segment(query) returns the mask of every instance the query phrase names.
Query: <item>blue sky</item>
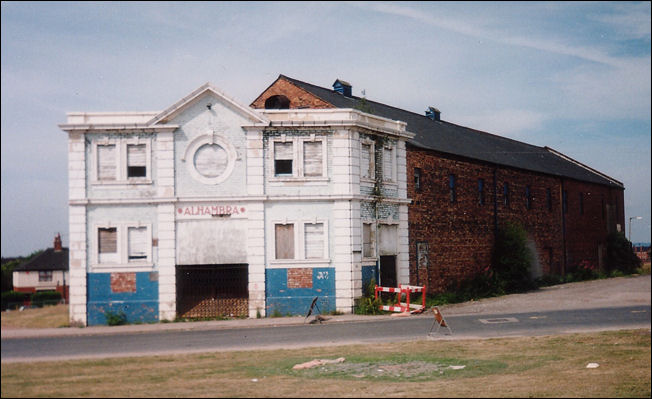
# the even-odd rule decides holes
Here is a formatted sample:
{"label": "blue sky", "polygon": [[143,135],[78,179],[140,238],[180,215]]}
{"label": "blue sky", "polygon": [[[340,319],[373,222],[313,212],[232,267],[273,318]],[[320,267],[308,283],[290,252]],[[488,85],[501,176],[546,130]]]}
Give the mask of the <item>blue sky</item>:
{"label": "blue sky", "polygon": [[650,241],[651,85],[650,2],[528,2],[524,3],[458,2],[382,2],[193,3],[81,2],[2,2],[1,17],[1,152],[1,256],[19,256],[52,246],[54,235],[60,231],[65,246],[68,242],[67,187],[67,135],[56,126],[65,122],[67,111],[161,111],[208,81],[246,106],[281,74],[328,88],[338,78],[352,83],[354,96],[364,90],[367,98],[421,114],[429,105],[441,109],[443,120],[542,146],[549,146],[624,183],[627,234],[630,216],[642,216],[631,223],[632,242]]}

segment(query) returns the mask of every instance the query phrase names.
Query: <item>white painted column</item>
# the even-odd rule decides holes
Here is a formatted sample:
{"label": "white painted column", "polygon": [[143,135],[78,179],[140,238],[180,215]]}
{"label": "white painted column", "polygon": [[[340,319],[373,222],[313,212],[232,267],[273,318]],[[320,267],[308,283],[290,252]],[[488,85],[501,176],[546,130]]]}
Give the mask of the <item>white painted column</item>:
{"label": "white painted column", "polygon": [[354,287],[353,266],[354,261],[351,210],[352,206],[350,201],[336,201],[333,206],[333,241],[334,253],[332,259],[335,270],[335,278],[336,310],[345,313],[351,313],[353,308]]}
{"label": "white painted column", "polygon": [[264,204],[261,202],[247,204],[247,211],[248,216],[247,225],[247,250],[248,272],[249,312],[249,318],[255,318],[259,313],[262,318],[266,315],[265,300],[265,239]]}
{"label": "white painted column", "polygon": [[157,196],[160,198],[172,198],[175,194],[175,176],[174,153],[174,147],[173,132],[157,133],[154,147],[156,162],[156,174]]}
{"label": "white painted column", "polygon": [[87,325],[87,269],[88,255],[87,244],[86,207],[84,203],[86,199],[86,168],[85,135],[80,133],[69,133],[68,166],[69,194],[69,290],[69,318],[71,325]]}
{"label": "white painted column", "polygon": [[158,242],[158,258],[157,262],[159,275],[158,279],[159,293],[159,320],[174,320],[176,316],[176,249],[175,208],[174,204],[159,204],[157,208]]}
{"label": "white painted column", "polygon": [[[398,251],[397,262],[397,279],[399,284],[409,284],[410,275],[409,274],[409,248],[408,217],[408,205],[399,205],[398,245],[397,246]],[[398,196],[401,200],[407,198],[407,157],[405,141],[400,139],[397,143],[397,172]]]}

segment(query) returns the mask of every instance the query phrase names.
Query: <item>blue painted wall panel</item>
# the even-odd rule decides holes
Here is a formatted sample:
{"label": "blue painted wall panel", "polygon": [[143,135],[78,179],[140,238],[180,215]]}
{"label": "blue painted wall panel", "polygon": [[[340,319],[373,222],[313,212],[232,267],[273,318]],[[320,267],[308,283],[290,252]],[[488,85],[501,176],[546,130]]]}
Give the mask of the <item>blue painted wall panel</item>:
{"label": "blue painted wall panel", "polygon": [[[378,273],[378,269],[376,265],[372,266],[362,266],[361,270],[362,274],[362,282],[363,294],[365,293],[364,290],[366,290],[372,279],[374,279],[376,285],[379,280]],[[371,295],[375,294],[372,287]]]}
{"label": "blue painted wall panel", "polygon": [[111,273],[88,273],[87,278],[88,296],[87,309],[88,325],[107,325],[106,312],[112,312],[116,313],[124,312],[128,323],[137,323],[158,322],[158,282],[157,275],[147,272],[138,272],[136,276],[136,292],[111,292]]}
{"label": "blue painted wall panel", "polygon": [[288,288],[287,279],[287,269],[266,269],[266,314],[268,317],[275,314],[286,315],[306,315],[314,297],[318,297],[317,305],[319,310],[315,307],[314,313],[327,313],[336,309],[335,300],[335,268],[313,268],[313,288]]}

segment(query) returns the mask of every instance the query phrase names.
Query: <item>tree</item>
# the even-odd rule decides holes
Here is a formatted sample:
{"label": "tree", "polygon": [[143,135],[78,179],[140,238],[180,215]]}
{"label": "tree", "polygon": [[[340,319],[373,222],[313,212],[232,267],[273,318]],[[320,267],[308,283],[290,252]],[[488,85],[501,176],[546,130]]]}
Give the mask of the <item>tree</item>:
{"label": "tree", "polygon": [[530,270],[534,257],[527,245],[527,232],[521,225],[515,222],[508,222],[498,229],[492,255],[492,267],[495,281],[499,289],[507,294],[511,293],[522,292],[536,288],[536,286],[531,276]]}

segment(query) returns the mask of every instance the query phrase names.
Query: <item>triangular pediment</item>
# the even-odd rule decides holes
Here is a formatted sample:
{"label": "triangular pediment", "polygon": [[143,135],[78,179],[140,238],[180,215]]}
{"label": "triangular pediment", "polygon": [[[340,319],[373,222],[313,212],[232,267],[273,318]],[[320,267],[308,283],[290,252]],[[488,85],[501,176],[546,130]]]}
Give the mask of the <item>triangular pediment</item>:
{"label": "triangular pediment", "polygon": [[147,122],[147,125],[155,125],[164,124],[171,120],[185,110],[207,95],[211,95],[216,97],[226,105],[250,121],[253,125],[260,124],[268,125],[269,121],[265,116],[227,96],[221,91],[209,83],[206,83],[169,107],[155,116]]}

